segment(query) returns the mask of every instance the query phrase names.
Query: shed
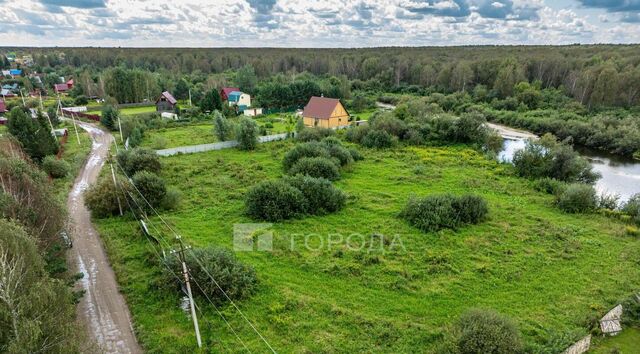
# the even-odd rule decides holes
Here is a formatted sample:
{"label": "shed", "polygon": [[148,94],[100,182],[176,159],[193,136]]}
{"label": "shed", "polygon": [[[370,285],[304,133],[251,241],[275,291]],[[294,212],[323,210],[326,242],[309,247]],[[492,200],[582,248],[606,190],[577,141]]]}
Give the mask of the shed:
{"label": "shed", "polygon": [[238,92],[240,91],[239,88],[233,87],[223,87],[220,92],[220,96],[223,101],[228,100],[229,98],[229,94],[233,92]]}
{"label": "shed", "polygon": [[16,96],[13,92],[7,89],[1,89],[0,92],[0,96],[7,97],[12,97]]}
{"label": "shed", "polygon": [[250,109],[245,109],[243,112],[244,115],[249,116],[258,116],[263,114],[263,112],[262,108],[252,108]]}
{"label": "shed", "polygon": [[313,96],[305,107],[302,115],[305,126],[312,127],[335,128],[349,125],[349,114],[341,103],[339,99]]}
{"label": "shed", "polygon": [[5,102],[2,100],[0,100],[0,114],[8,112],[7,111],[7,110]]}
{"label": "shed", "polygon": [[22,74],[22,70],[20,69],[11,69],[9,70],[10,74],[10,75],[15,76],[21,76]]}
{"label": "shed", "polygon": [[72,79],[71,79],[67,81],[66,84],[67,85],[69,90],[73,88],[74,84],[74,80]]}
{"label": "shed", "polygon": [[177,101],[169,92],[165,91],[164,91],[156,101],[156,111],[161,112],[173,112],[175,109],[176,104],[177,106]]}

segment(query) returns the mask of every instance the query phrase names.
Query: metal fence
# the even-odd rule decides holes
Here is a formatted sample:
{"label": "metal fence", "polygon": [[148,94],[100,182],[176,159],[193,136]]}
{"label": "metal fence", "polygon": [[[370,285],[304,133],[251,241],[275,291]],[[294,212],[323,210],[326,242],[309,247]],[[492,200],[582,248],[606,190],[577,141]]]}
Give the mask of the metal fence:
{"label": "metal fence", "polygon": [[[165,149],[160,150],[156,150],[156,153],[161,156],[170,156],[180,154],[186,154],[204,152],[208,151],[219,150],[236,147],[239,143],[236,141],[226,141],[215,143],[187,146]],[[262,143],[287,139],[288,133],[280,133],[282,134],[277,134],[262,136],[258,137],[258,142]]]}

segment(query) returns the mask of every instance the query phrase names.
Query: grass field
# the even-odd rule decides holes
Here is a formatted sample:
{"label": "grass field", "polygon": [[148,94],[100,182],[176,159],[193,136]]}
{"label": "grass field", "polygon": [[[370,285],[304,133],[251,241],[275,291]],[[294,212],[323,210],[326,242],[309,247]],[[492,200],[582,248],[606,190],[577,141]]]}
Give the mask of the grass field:
{"label": "grass field", "polygon": [[[595,338],[592,348],[594,348],[588,352],[591,354],[609,354],[613,353],[626,354],[635,354],[640,353],[640,328],[626,328],[619,335],[612,337],[608,337],[604,339],[600,338]],[[617,349],[617,352],[613,351]]]}
{"label": "grass field", "polygon": [[[132,107],[124,108],[120,109],[120,113],[123,115],[133,115],[156,112],[156,106],[152,105],[153,106]],[[99,109],[89,111],[86,113],[90,114],[94,114],[101,115],[101,107],[96,107]]]}
{"label": "grass field", "polygon": [[157,149],[212,143],[217,141],[213,131],[213,125],[210,121],[206,123],[183,125],[175,127],[145,131],[143,140],[141,146]]}
{"label": "grass field", "polygon": [[61,158],[69,163],[70,167],[70,173],[67,177],[53,180],[54,189],[62,202],[66,203],[67,194],[73,183],[89,152],[90,152],[92,143],[88,133],[78,127],[78,135],[80,138],[80,145],[78,142],[72,123],[64,122],[59,128],[67,128],[69,133],[67,142],[63,146],[63,152]]}
{"label": "grass field", "polygon": [[[540,343],[557,334],[569,333],[586,334],[585,319],[595,314],[601,315],[620,299],[636,291],[640,276],[640,240],[625,235],[623,223],[598,215],[569,215],[553,207],[551,196],[533,191],[530,182],[513,176],[512,168],[484,158],[478,152],[462,147],[402,148],[386,151],[362,150],[366,159],[355,164],[336,184],[350,195],[346,207],[338,213],[276,223],[270,228],[274,235],[274,252],[237,252],[237,256],[256,269],[260,284],[256,295],[237,304],[278,353],[430,352],[438,345],[448,325],[469,307],[494,308],[516,320],[528,344]],[[249,187],[261,181],[282,175],[281,161],[292,142],[261,144],[256,152],[226,150],[163,158],[163,177],[184,194],[180,209],[162,214],[179,232],[186,242],[195,247],[213,245],[232,248],[233,223],[253,222],[243,214],[243,195]],[[179,306],[181,297],[161,274],[160,266],[134,220],[111,218],[96,221],[132,313],[139,340],[148,352],[193,352],[195,343],[191,321]],[[410,195],[424,195],[442,192],[472,192],[486,197],[490,207],[489,220],[478,225],[424,234],[397,217]],[[205,298],[197,297],[203,336],[213,351],[243,352],[241,345]],[[231,306],[218,306],[244,343],[254,352],[267,352],[263,343]],[[395,241],[383,250],[368,251],[379,239],[370,240],[374,233]],[[156,217],[151,222],[170,238]],[[336,241],[352,235],[350,243]]]}

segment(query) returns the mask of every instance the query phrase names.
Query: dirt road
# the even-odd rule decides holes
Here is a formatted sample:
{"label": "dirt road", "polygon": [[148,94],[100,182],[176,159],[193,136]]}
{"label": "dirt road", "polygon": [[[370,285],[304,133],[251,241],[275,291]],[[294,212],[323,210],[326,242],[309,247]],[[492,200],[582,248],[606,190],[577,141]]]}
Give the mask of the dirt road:
{"label": "dirt road", "polygon": [[[89,335],[105,353],[141,353],[142,351],[136,340],[132,327],[129,313],[125,300],[119,291],[114,272],[109,263],[101,241],[91,222],[90,213],[84,204],[83,193],[87,187],[96,181],[108,155],[109,146],[113,140],[112,135],[90,124],[80,123],[81,127],[90,134],[92,141],[92,149],[85,165],[81,170],[68,197],[67,206],[69,211],[71,224],[70,229],[73,246],[69,253],[70,260],[77,270],[85,275],[79,282],[85,293],[78,306],[78,313],[82,327],[87,329]],[[75,143],[74,136],[70,136],[70,143]]]}

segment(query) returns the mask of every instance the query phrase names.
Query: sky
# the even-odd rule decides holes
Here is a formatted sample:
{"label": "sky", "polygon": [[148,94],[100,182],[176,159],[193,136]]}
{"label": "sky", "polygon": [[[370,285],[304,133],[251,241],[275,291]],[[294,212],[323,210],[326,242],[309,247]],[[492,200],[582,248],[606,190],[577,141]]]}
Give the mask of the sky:
{"label": "sky", "polygon": [[350,47],[415,46],[543,44],[640,43],[640,0],[362,0],[168,0],[0,0],[0,46],[201,47]]}

